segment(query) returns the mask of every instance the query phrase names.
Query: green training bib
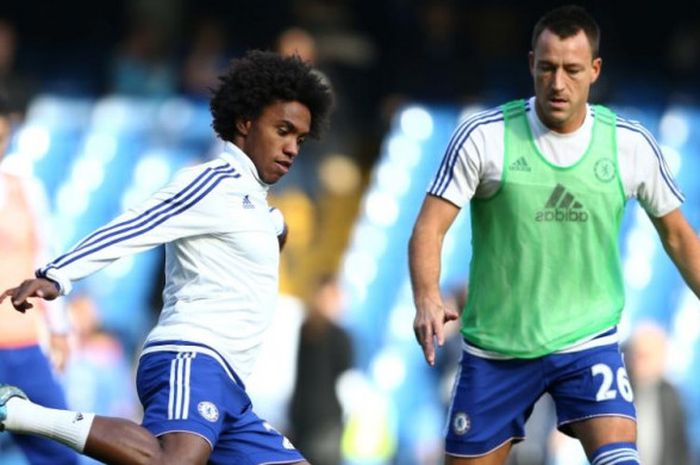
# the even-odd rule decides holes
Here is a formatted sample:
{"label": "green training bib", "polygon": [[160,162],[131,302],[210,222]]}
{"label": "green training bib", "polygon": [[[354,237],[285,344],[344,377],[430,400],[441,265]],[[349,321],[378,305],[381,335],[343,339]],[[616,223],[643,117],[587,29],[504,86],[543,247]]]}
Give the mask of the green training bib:
{"label": "green training bib", "polygon": [[534,358],[554,352],[618,323],[624,303],[624,290],[619,253],[618,236],[625,203],[625,197],[620,178],[617,157],[615,114],[603,106],[594,106],[595,119],[591,141],[587,151],[574,165],[562,168],[549,163],[536,147],[527,119],[524,100],[518,100],[503,105],[505,129],[503,173],[499,190],[487,199],[471,199],[471,212],[473,256],[470,267],[469,297],[462,316],[462,333],[469,342],[483,349],[519,358]]}

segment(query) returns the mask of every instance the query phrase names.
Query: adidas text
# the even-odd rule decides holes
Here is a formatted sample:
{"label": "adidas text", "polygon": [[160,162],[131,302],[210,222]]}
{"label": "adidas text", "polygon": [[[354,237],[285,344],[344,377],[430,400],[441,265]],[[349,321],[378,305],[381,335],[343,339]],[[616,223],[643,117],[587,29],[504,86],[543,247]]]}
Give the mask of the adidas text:
{"label": "adidas text", "polygon": [[589,216],[587,212],[577,209],[564,209],[559,208],[555,209],[542,210],[537,212],[535,218],[536,222],[586,222]]}

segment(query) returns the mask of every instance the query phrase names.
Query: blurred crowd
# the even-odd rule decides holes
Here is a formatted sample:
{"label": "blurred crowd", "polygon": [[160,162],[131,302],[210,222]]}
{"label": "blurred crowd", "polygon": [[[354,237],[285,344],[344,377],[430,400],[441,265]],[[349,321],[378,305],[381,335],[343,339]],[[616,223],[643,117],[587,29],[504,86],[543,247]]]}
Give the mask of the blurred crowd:
{"label": "blurred crowd", "polygon": [[[43,93],[94,98],[111,94],[160,99],[177,95],[204,102],[231,58],[250,48],[273,49],[285,54],[296,54],[314,65],[335,90],[337,101],[330,131],[323,141],[307,144],[294,169],[272,193],[271,204],[283,210],[291,232],[282,258],[280,310],[259,364],[275,374],[274,381],[257,373],[250,383],[253,400],[259,399],[258,413],[287,433],[315,465],[341,464],[341,443],[347,433],[341,383],[353,367],[353,340],[342,326],[343,298],[336,276],[374,159],[394,112],[407,100],[456,105],[530,95],[530,81],[526,66],[528,27],[549,4],[545,2],[463,2],[455,0],[310,0],[241,2],[170,0],[132,0],[121,2],[60,2],[50,5],[30,0],[0,7],[0,92],[8,98],[14,127],[21,125],[32,99]],[[593,99],[622,101],[641,92],[652,102],[667,100],[700,103],[700,15],[683,2],[671,2],[670,9],[636,9],[637,20],[629,21],[629,2],[589,5],[606,32],[602,53],[606,70]],[[62,375],[68,403],[74,408],[137,419],[140,414],[132,387],[134,349],[101,324],[99,305],[90,295],[78,294],[67,302],[72,323],[71,356]],[[664,329],[650,324],[641,326],[627,344],[629,369],[638,402],[640,454],[646,465],[690,465],[687,431],[678,392],[665,376],[666,338]],[[555,432],[553,407],[544,399],[527,429],[531,440],[516,447],[513,465],[548,465],[586,463],[577,447]],[[459,332],[454,330],[438,362],[437,382],[447,403],[455,364],[448,361],[460,356]],[[462,288],[453,293],[460,309],[466,296]],[[157,313],[160,287],[154,286],[153,311]],[[437,450],[425,454],[426,465],[440,456]],[[10,446],[0,440],[0,458]]]}
{"label": "blurred crowd", "polygon": [[[366,167],[376,155],[376,142],[393,110],[406,98],[455,104],[524,96],[531,91],[526,65],[529,31],[534,19],[555,2],[423,0],[309,0],[242,2],[175,0],[126,0],[99,6],[85,0],[74,0],[56,5],[32,0],[21,2],[5,2],[0,13],[0,80],[20,107],[34,91],[93,96],[113,92],[135,95],[163,96],[178,93],[204,99],[229,59],[250,48],[276,49],[302,54],[330,78],[339,97],[334,124],[336,141]],[[600,22],[605,35],[601,52],[605,60],[603,80],[595,87],[598,101],[622,100],[643,89],[652,97],[698,100],[697,78],[700,74],[700,18],[690,2],[671,2],[654,8],[636,9],[634,22],[627,16],[634,2],[597,3],[583,2]]]}

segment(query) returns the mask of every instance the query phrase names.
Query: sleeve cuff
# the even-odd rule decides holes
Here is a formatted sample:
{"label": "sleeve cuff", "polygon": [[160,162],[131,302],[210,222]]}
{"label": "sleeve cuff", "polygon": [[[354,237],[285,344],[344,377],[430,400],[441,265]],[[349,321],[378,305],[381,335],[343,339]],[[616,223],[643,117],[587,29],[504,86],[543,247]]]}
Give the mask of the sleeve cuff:
{"label": "sleeve cuff", "polygon": [[72,289],[72,284],[70,280],[64,276],[55,268],[51,268],[47,270],[45,268],[36,270],[35,277],[47,279],[54,282],[57,286],[59,291],[59,295],[64,296],[68,295]]}

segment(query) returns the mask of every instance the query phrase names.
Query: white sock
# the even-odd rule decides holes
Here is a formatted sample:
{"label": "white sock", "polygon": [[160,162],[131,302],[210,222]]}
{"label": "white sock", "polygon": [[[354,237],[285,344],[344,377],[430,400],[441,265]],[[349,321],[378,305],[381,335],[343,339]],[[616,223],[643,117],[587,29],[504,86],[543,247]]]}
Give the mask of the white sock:
{"label": "white sock", "polygon": [[95,414],[47,408],[18,397],[13,397],[6,402],[7,412],[7,418],[3,422],[6,430],[16,433],[34,434],[52,439],[62,443],[81,453],[82,454]]}

